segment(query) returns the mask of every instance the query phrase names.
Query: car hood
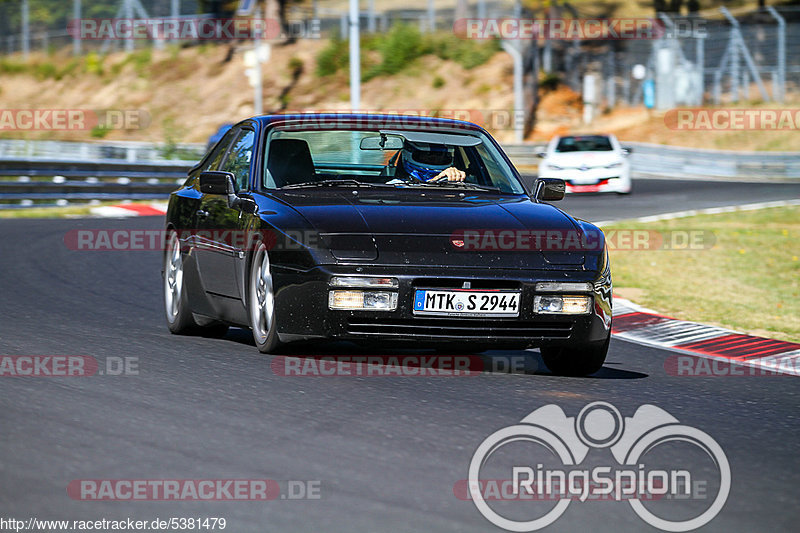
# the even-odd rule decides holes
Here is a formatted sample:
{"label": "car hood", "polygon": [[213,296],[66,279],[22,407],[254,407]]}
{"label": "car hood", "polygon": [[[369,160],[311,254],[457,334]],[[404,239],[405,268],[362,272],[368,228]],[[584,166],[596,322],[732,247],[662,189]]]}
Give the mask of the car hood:
{"label": "car hood", "polygon": [[614,151],[601,151],[589,152],[583,152],[549,153],[546,158],[546,162],[564,167],[576,167],[587,166],[591,167],[608,165],[622,160],[622,156],[618,153]]}
{"label": "car hood", "polygon": [[584,261],[583,251],[543,251],[531,245],[496,247],[490,238],[502,232],[513,232],[514,236],[533,230],[544,232],[578,232],[579,228],[572,219],[553,206],[531,202],[527,197],[513,196],[502,197],[467,190],[445,191],[344,189],[330,190],[277,191],[274,195],[301,214],[320,235],[324,247],[338,261],[368,260],[384,264],[409,265],[441,265],[536,269],[562,265],[581,265]]}

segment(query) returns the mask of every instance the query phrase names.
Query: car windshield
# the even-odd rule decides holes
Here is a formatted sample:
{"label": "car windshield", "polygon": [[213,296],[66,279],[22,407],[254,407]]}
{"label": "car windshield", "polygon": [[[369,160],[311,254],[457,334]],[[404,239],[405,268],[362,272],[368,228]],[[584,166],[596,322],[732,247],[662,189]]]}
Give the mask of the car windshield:
{"label": "car windshield", "polygon": [[[453,188],[476,189],[498,193],[524,194],[525,190],[497,148],[484,134],[477,132],[468,134],[443,132],[390,130],[356,131],[351,130],[305,131],[275,129],[269,134],[267,156],[265,160],[264,186],[268,188],[308,188],[326,186],[344,186]],[[459,180],[447,180],[447,173],[458,170]]]}
{"label": "car windshield", "polygon": [[559,153],[570,152],[597,151],[612,151],[613,149],[609,138],[606,136],[594,135],[596,136],[574,136],[564,137],[559,140],[555,151]]}

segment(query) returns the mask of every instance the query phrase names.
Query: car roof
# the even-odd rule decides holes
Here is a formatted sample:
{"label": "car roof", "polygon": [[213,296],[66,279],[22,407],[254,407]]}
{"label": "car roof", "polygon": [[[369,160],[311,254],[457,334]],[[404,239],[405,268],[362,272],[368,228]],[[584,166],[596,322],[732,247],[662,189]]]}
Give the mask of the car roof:
{"label": "car roof", "polygon": [[462,130],[466,132],[479,132],[486,133],[483,127],[473,123],[455,119],[396,114],[331,113],[299,113],[295,114],[264,115],[248,119],[257,122],[263,127],[279,125],[311,125],[316,121],[321,123],[320,130],[335,129],[356,129],[360,128],[373,129],[428,129],[433,128],[451,131],[456,130]]}

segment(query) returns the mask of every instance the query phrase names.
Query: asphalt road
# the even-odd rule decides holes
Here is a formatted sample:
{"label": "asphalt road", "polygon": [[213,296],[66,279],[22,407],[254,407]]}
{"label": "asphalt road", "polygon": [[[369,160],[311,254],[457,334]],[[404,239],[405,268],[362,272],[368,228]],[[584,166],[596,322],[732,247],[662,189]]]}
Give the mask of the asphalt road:
{"label": "asphalt road", "polygon": [[[561,378],[544,371],[535,352],[489,352],[482,360],[497,367],[512,357],[525,357],[525,371],[495,371],[476,377],[282,377],[273,372],[272,357],[259,355],[245,330],[232,330],[225,339],[171,336],[164,325],[160,288],[160,255],[156,252],[92,252],[67,250],[63,234],[72,229],[161,228],[161,219],[0,220],[0,355],[88,355],[102,363],[133,357],[137,373],[76,378],[0,377],[0,518],[100,519],[194,517],[225,517],[228,531],[371,532],[498,531],[468,502],[454,496],[454,484],[466,478],[471,457],[485,437],[551,403],[575,417],[584,405],[599,400],[610,402],[628,417],[642,404],[653,404],[714,438],[725,452],[732,472],[731,495],[720,514],[703,531],[797,531],[800,467],[797,452],[800,381],[793,377],[676,377],[664,371],[668,352],[613,339],[605,368],[591,378]],[[319,499],[258,502],[87,502],[70,499],[66,489],[72,479],[258,479],[319,481]],[[565,208],[593,220],[653,214],[672,210],[799,197],[800,186],[641,181],[631,198],[595,197],[567,198]],[[548,531],[652,531],[625,502],[573,502]],[[660,458],[672,467],[707,472],[708,457],[675,451]],[[327,352],[369,354],[376,352],[341,344],[323,348],[294,347],[287,355]],[[593,462],[614,462],[606,449],[589,455]],[[525,513],[524,502],[500,502],[514,513]]]}

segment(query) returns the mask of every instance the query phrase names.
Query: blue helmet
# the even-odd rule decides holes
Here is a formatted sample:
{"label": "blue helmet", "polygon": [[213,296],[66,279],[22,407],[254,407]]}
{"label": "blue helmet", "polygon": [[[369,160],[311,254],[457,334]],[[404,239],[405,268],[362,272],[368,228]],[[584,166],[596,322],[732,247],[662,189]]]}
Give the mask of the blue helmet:
{"label": "blue helmet", "polygon": [[406,141],[402,153],[402,164],[407,174],[422,181],[429,181],[437,176],[444,170],[452,166],[453,161],[453,157],[450,151],[445,145],[439,144],[431,144]]}

